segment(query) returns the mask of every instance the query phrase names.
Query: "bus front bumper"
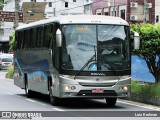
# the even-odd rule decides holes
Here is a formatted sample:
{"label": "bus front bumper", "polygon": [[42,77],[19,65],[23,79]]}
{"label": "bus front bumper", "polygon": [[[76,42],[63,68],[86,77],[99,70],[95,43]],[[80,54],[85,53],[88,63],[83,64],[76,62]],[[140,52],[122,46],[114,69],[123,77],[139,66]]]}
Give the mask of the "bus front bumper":
{"label": "bus front bumper", "polygon": [[111,87],[88,87],[84,86],[86,87],[79,85],[74,85],[60,84],[61,88],[61,89],[60,93],[58,97],[63,98],[108,98],[112,97],[113,99],[113,97],[118,98],[126,97],[130,96],[130,84],[124,85],[115,85]]}

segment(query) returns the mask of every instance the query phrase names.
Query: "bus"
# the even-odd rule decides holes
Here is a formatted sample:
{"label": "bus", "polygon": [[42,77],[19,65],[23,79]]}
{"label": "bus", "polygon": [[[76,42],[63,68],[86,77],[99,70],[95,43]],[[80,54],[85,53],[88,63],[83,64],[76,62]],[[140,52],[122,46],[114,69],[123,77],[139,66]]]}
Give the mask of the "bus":
{"label": "bus", "polygon": [[[52,105],[59,105],[62,103],[60,101],[66,98],[73,98],[105,99],[106,105],[113,106],[115,105],[118,98],[126,97],[130,95],[131,78],[131,61],[130,48],[131,44],[130,39],[130,31],[129,24],[124,20],[118,17],[107,16],[87,15],[69,15],[67,16],[60,16],[39,21],[19,26],[16,30],[15,35],[14,69],[14,84],[21,88],[25,90],[27,97],[34,97],[34,92],[38,92],[44,94],[49,95],[50,101]],[[139,45],[139,38],[136,32],[134,42],[135,49],[138,49]]]}

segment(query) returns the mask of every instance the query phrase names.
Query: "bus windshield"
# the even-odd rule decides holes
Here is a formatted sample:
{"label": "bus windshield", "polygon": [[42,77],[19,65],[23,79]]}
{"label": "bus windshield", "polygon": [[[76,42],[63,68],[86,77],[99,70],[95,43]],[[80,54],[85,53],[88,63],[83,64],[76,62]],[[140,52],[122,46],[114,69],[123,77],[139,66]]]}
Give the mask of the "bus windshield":
{"label": "bus windshield", "polygon": [[[129,27],[127,26],[113,25],[63,25],[62,28],[63,35],[62,56],[62,69],[71,70],[81,70],[84,66],[87,62],[87,64],[83,70],[84,71],[111,71],[112,69],[119,70],[126,70],[130,69],[129,45]],[[95,56],[94,59],[90,60],[91,56]]]}

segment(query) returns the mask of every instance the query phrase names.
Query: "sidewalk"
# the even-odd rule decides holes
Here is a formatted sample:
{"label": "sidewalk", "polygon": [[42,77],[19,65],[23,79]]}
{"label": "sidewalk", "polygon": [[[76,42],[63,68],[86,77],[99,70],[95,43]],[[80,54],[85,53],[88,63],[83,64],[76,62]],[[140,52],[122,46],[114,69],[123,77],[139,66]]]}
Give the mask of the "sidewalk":
{"label": "sidewalk", "polygon": [[0,73],[0,78],[3,79],[8,80],[12,80],[14,79],[7,78],[5,77],[7,73],[7,71],[5,71],[1,70]]}

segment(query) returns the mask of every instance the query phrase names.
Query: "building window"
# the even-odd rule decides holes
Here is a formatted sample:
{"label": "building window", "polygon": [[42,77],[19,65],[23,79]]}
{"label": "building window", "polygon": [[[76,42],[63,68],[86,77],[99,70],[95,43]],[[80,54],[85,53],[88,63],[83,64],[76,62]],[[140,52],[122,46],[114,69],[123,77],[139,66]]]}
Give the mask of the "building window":
{"label": "building window", "polygon": [[52,2],[49,2],[49,7],[52,7]]}
{"label": "building window", "polygon": [[156,19],[156,23],[159,22],[159,16],[157,14]]}
{"label": "building window", "polygon": [[68,2],[65,2],[65,8],[68,8]]}
{"label": "building window", "polygon": [[73,0],[73,2],[76,2],[76,0]]}
{"label": "building window", "polygon": [[36,0],[31,0],[31,2],[36,2]]}
{"label": "building window", "polygon": [[116,16],[116,11],[112,11],[112,16]]}
{"label": "building window", "polygon": [[104,13],[107,17],[109,14],[108,12],[104,12]]}
{"label": "building window", "polygon": [[121,11],[121,18],[125,20],[125,9],[124,9],[122,10]]}
{"label": "building window", "polygon": [[101,13],[97,13],[97,15],[101,15]]}

